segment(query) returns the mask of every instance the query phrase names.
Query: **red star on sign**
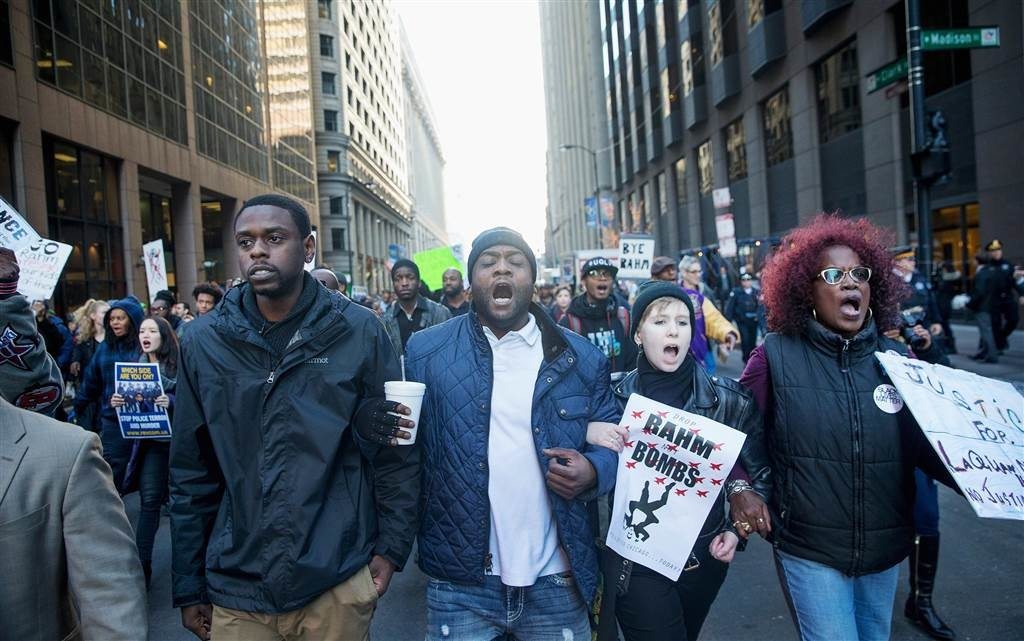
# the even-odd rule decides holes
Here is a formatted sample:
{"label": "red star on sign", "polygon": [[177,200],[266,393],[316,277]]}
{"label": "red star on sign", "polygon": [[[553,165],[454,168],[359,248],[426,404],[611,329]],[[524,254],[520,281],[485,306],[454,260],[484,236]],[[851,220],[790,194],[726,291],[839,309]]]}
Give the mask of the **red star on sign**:
{"label": "red star on sign", "polygon": [[651,429],[647,427],[644,427],[642,431],[643,434],[651,434]]}
{"label": "red star on sign", "polygon": [[698,490],[697,493],[698,497],[704,498],[702,497],[707,497],[708,493],[708,491],[702,491]]}
{"label": "red star on sign", "polygon": [[667,411],[663,412],[660,411],[656,413],[662,418],[666,418],[668,414],[668,412]]}
{"label": "red star on sign", "polygon": [[699,434],[701,430],[698,428],[691,428],[691,432],[696,435],[697,434]]}
{"label": "red star on sign", "polygon": [[634,469],[636,465],[636,461],[630,461],[626,463],[626,467],[629,469]]}
{"label": "red star on sign", "polygon": [[678,496],[684,496],[686,493],[686,489],[676,489],[674,493]]}
{"label": "red star on sign", "polygon": [[678,446],[674,445],[670,445],[666,446],[666,449],[671,452],[675,452],[679,449]]}
{"label": "red star on sign", "polygon": [[712,470],[719,471],[721,470],[722,464],[720,463],[711,463],[710,466]]}
{"label": "red star on sign", "polygon": [[656,477],[655,482],[655,483],[659,485],[663,485],[668,477]]}
{"label": "red star on sign", "polygon": [[712,479],[711,481],[713,485],[721,485],[722,481],[722,479]]}
{"label": "red star on sign", "polygon": [[715,444],[713,449],[717,451],[719,451],[722,449],[723,445],[722,443],[718,443],[720,444]]}
{"label": "red star on sign", "polygon": [[631,447],[634,445],[634,441],[625,441],[624,444],[625,447]]}
{"label": "red star on sign", "polygon": [[658,445],[658,443],[656,442],[648,442],[647,444],[649,448],[653,449],[657,449]]}
{"label": "red star on sign", "polygon": [[643,411],[633,411],[631,416],[635,419],[641,419],[643,415]]}
{"label": "red star on sign", "polygon": [[696,477],[695,478],[695,482],[703,484],[704,480],[704,477],[698,477],[700,476]]}
{"label": "red star on sign", "polygon": [[695,469],[699,469],[699,463],[697,462],[690,462],[689,465],[690,467]]}

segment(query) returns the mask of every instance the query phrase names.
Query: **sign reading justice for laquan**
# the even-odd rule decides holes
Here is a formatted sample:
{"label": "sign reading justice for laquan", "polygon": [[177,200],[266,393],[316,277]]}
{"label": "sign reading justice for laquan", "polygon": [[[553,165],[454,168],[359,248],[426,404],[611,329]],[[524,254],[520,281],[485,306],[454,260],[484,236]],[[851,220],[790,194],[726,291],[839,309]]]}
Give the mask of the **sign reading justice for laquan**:
{"label": "sign reading justice for laquan", "polygon": [[613,507],[606,543],[625,558],[641,564],[675,581],[680,576],[715,501],[723,500],[720,495],[746,436],[741,432],[701,416],[683,411],[636,394],[631,394],[621,422],[629,434],[619,458]]}
{"label": "sign reading justice for laquan", "polygon": [[[905,358],[893,352],[875,353],[897,389],[885,385],[876,390],[876,402],[899,411],[904,400],[927,438],[979,517],[1024,520],[1024,398],[1010,383],[983,377],[973,373]],[[892,399],[879,401],[879,393],[886,394],[885,387]]]}

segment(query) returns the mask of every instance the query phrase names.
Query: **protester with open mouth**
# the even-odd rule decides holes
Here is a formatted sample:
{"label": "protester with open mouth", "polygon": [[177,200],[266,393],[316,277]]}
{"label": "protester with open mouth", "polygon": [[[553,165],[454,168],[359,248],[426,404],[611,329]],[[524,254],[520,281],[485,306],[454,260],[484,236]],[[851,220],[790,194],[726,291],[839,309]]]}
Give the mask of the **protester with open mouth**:
{"label": "protester with open mouth", "polygon": [[589,340],[610,360],[612,381],[618,380],[635,365],[636,347],[628,336],[630,322],[628,309],[619,304],[613,293],[618,269],[611,261],[603,257],[594,257],[585,262],[581,270],[581,276],[584,292],[573,299],[567,312],[558,323]]}
{"label": "protester with open mouth", "polygon": [[907,355],[907,346],[884,336],[883,332],[899,325],[899,303],[909,290],[894,271],[885,232],[864,220],[823,214],[787,236],[765,266],[762,281],[770,335],[752,354],[740,381],[752,390],[765,417],[775,480],[771,501],[775,558],[782,587],[799,634],[804,641],[839,639],[868,640],[888,639],[900,564],[910,551],[914,536],[914,468],[919,466],[936,479],[956,489],[954,483],[873,354],[890,350]]}
{"label": "protester with open mouth", "polygon": [[[621,414],[633,392],[682,410],[698,414],[747,434],[736,466],[728,479],[725,493],[731,509],[728,518],[725,509],[726,497],[715,503],[704,524],[683,574],[675,582],[651,568],[622,558],[610,549],[605,550],[604,568],[605,580],[599,639],[615,639],[614,623],[616,619],[627,641],[695,641],[720,588],[740,539],[755,531],[767,537],[771,530],[771,519],[765,503],[772,487],[761,417],[750,392],[731,379],[710,376],[689,349],[696,317],[690,296],[674,282],[648,281],[639,287],[632,309],[631,341],[639,347],[637,367],[613,388]],[[595,423],[587,434],[590,442],[599,430]]]}

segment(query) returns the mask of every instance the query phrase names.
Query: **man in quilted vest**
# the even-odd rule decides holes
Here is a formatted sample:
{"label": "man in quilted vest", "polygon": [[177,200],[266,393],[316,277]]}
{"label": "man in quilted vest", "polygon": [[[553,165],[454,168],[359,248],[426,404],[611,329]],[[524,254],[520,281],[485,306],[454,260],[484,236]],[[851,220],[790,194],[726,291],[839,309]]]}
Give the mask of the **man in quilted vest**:
{"label": "man in quilted vest", "polygon": [[[406,356],[408,378],[426,384],[417,441],[423,455],[419,550],[420,565],[429,578],[427,639],[487,639],[510,636],[519,639],[590,639],[588,612],[597,590],[597,556],[585,503],[609,491],[614,483],[616,456],[611,450],[586,444],[587,424],[592,421],[617,422],[620,416],[609,387],[609,361],[588,340],[557,326],[543,308],[531,303],[537,263],[529,246],[518,232],[500,227],[483,232],[473,243],[468,265],[473,295],[471,312],[415,333],[409,340]],[[388,440],[396,433],[379,425],[361,434],[368,439]]]}

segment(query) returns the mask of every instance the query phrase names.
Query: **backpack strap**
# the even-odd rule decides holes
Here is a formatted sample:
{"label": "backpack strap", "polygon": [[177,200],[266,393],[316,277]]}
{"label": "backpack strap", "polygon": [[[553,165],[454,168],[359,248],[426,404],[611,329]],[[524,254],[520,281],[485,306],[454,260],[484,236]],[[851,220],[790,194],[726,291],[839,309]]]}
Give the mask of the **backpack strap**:
{"label": "backpack strap", "polygon": [[630,330],[630,312],[625,306],[617,306],[617,316],[619,321],[623,328],[624,335],[628,338]]}
{"label": "backpack strap", "polygon": [[567,312],[566,314],[567,322],[571,331],[579,335],[582,335],[582,323],[580,318],[572,314]]}

